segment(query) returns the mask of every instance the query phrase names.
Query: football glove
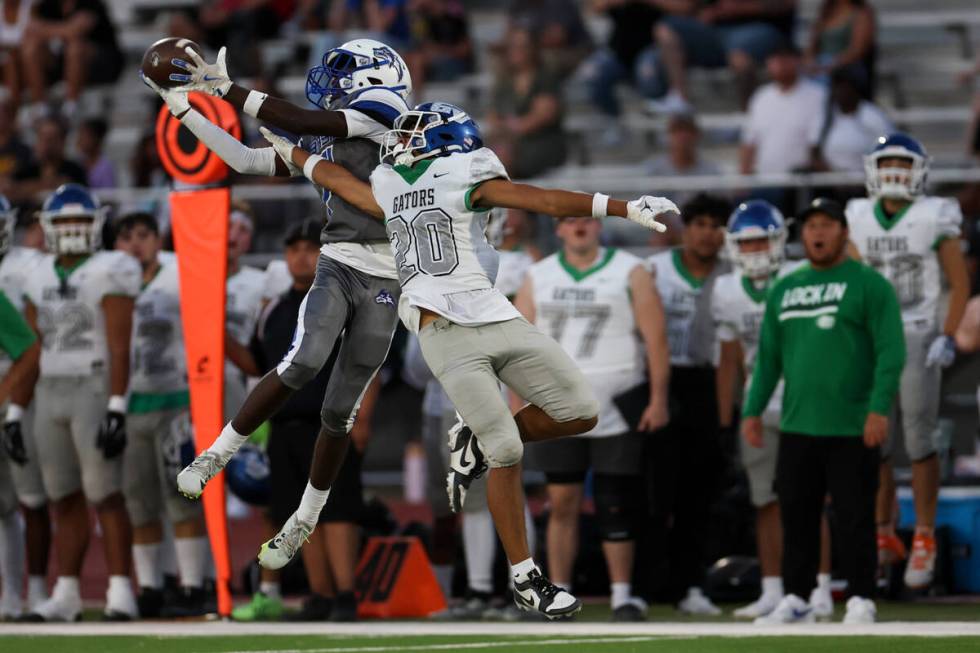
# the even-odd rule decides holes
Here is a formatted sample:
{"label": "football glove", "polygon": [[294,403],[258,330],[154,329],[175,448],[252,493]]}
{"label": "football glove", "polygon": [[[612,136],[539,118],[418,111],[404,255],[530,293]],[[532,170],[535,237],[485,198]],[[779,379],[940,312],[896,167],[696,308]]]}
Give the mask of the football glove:
{"label": "football glove", "polygon": [[167,105],[172,115],[179,119],[183,117],[191,108],[187,93],[182,87],[179,89],[166,89],[161,87],[144,75],[141,70],[140,77],[144,84],[159,94]]}
{"label": "football glove", "polygon": [[956,349],[954,339],[947,335],[940,335],[933,341],[928,350],[926,361],[926,367],[940,366],[942,368],[947,368],[954,362],[956,355]]}
{"label": "football glove", "polygon": [[656,220],[657,216],[670,212],[679,213],[677,206],[670,199],[645,195],[627,203],[627,219],[635,222],[655,231],[662,233],[667,230],[667,225]]}
{"label": "football glove", "polygon": [[295,146],[295,144],[286,138],[274,133],[262,125],[260,132],[265,139],[270,143],[278,156],[286,165],[289,170],[291,176],[303,176],[303,170],[299,167],[295,165],[292,159],[292,151]]}
{"label": "football glove", "polygon": [[112,459],[120,455],[126,447],[127,439],[125,428],[125,414],[112,410],[108,410],[100,426],[95,445],[103,452],[104,459]]}
{"label": "football glove", "polygon": [[215,64],[207,64],[190,46],[184,49],[192,62],[188,63],[177,59],[173,60],[173,65],[185,69],[188,74],[171,74],[170,79],[176,82],[186,82],[180,89],[187,91],[200,91],[210,95],[223,98],[232,86],[232,82],[228,75],[226,63],[227,48],[223,47],[219,50]]}
{"label": "football glove", "polygon": [[22,466],[28,462],[24,441],[22,427],[20,419],[15,421],[8,421],[4,423],[0,436],[4,450],[10,459],[17,464]]}

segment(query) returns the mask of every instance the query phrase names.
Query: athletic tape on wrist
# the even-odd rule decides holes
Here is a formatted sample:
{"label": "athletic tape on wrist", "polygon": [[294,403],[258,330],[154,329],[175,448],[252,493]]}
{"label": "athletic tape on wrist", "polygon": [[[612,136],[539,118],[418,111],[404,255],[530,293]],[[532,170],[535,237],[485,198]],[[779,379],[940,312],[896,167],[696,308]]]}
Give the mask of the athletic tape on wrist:
{"label": "athletic tape on wrist", "polygon": [[12,403],[8,405],[5,418],[5,422],[15,422],[20,421],[24,413],[24,408],[16,404]]}
{"label": "athletic tape on wrist", "polygon": [[311,181],[314,181],[313,176],[313,172],[314,168],[319,162],[323,160],[323,157],[316,155],[311,155],[304,164],[303,169],[303,175]]}
{"label": "athletic tape on wrist", "polygon": [[124,413],[126,412],[127,404],[125,397],[118,395],[114,395],[109,398],[108,405],[108,412]]}
{"label": "athletic tape on wrist", "polygon": [[258,113],[260,108],[268,96],[266,93],[259,92],[254,90],[250,90],[244,102],[243,109],[244,113],[255,118],[258,118]]}
{"label": "athletic tape on wrist", "polygon": [[592,217],[597,218],[603,218],[607,217],[607,212],[609,196],[601,193],[594,193],[592,201]]}

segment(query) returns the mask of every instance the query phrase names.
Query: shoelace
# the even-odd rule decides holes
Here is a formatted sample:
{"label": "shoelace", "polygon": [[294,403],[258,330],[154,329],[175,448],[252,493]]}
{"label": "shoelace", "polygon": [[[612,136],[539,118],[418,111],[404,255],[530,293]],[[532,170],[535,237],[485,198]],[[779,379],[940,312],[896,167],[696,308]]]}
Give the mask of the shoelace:
{"label": "shoelace", "polygon": [[218,456],[209,452],[204,452],[192,461],[190,467],[195,470],[201,472],[204,477],[205,482],[210,480],[218,471]]}
{"label": "shoelace", "polygon": [[558,594],[561,590],[558,587],[536,572],[532,572],[529,576],[529,582],[531,587],[543,598],[552,598]]}
{"label": "shoelace", "polygon": [[290,529],[281,532],[274,538],[273,542],[276,548],[279,548],[286,552],[289,557],[292,557],[303,543],[308,541],[309,532],[305,532],[299,521],[295,521]]}

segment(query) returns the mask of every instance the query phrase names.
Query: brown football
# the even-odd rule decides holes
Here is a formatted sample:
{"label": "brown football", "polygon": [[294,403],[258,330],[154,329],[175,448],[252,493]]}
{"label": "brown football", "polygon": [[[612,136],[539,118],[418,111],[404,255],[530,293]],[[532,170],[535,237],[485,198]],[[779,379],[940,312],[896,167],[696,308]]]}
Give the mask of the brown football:
{"label": "brown football", "polygon": [[184,48],[190,47],[203,58],[203,52],[200,46],[193,41],[188,39],[170,37],[159,40],[151,45],[146,51],[142,60],[141,69],[144,75],[161,87],[170,88],[184,83],[169,79],[171,74],[188,74],[188,72],[172,63],[175,58],[189,63],[191,62]]}

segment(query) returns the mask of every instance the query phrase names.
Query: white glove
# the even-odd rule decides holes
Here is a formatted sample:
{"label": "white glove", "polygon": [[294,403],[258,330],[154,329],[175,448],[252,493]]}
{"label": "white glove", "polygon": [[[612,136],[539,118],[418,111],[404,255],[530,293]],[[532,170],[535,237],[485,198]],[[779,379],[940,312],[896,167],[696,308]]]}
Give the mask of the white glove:
{"label": "white glove", "polygon": [[226,47],[219,49],[215,64],[207,64],[190,46],[184,49],[191,61],[187,62],[177,59],[172,60],[174,65],[187,71],[188,74],[173,74],[169,77],[174,81],[187,82],[180,87],[185,91],[200,91],[213,96],[224,97],[232,86],[232,82],[228,75],[226,63]]}
{"label": "white glove", "polygon": [[180,89],[169,89],[163,88],[158,85],[140,71],[140,76],[144,84],[159,94],[167,105],[171,113],[180,120],[191,108],[187,94],[183,87]]}
{"label": "white glove", "polygon": [[303,176],[303,169],[295,165],[292,159],[292,154],[295,144],[286,138],[274,133],[262,125],[259,129],[262,135],[272,146],[278,156],[286,165],[290,172],[290,176]]}
{"label": "white glove", "polygon": [[635,222],[655,231],[662,233],[667,230],[667,225],[656,220],[657,216],[670,212],[679,213],[677,206],[671,201],[665,198],[646,195],[627,203],[627,219]]}
{"label": "white glove", "polygon": [[956,355],[956,348],[953,338],[947,335],[940,335],[934,339],[929,348],[926,359],[926,367],[940,366],[942,368],[947,368],[954,362]]}

